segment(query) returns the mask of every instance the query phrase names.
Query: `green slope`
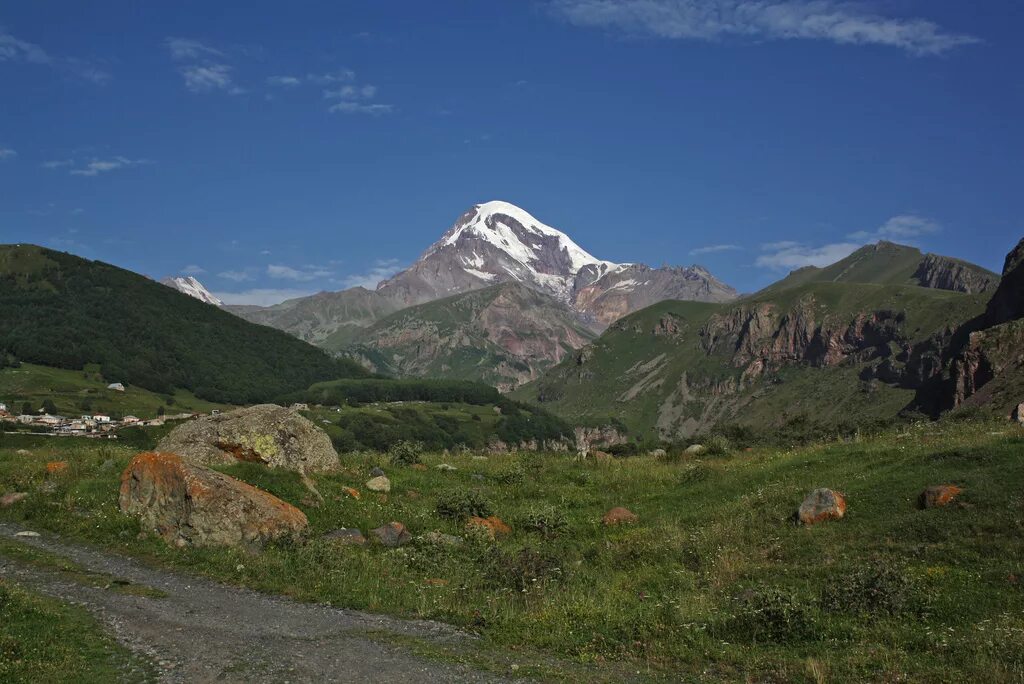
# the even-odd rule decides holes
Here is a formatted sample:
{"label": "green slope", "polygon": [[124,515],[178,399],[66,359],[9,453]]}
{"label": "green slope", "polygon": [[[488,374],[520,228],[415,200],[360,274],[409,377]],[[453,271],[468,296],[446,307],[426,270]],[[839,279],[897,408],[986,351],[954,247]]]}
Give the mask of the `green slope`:
{"label": "green slope", "polygon": [[336,378],[366,376],[366,372],[351,361],[332,359],[320,350],[279,331],[250,323],[146,278],[120,268],[31,245],[0,245],[0,352],[30,363],[79,371],[88,364],[99,364],[104,379],[167,394],[182,388],[205,400],[240,404],[270,400],[283,393],[305,388],[314,382]]}
{"label": "green slope", "polygon": [[703,432],[718,424],[731,423],[762,428],[804,418],[825,422],[859,422],[891,418],[913,398],[913,378],[921,359],[908,358],[905,350],[955,326],[982,311],[986,297],[918,287],[813,282],[764,292],[728,304],[665,301],[620,320],[592,345],[513,395],[535,402],[570,420],[594,424],[620,422],[637,436],[672,440]]}

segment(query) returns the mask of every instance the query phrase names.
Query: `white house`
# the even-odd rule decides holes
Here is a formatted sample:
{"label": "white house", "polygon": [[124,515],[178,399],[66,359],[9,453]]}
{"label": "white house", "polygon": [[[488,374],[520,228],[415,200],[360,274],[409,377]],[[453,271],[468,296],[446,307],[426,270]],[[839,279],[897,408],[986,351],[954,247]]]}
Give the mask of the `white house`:
{"label": "white house", "polygon": [[110,423],[111,421],[110,416],[101,414],[96,414],[91,418],[97,423]]}
{"label": "white house", "polygon": [[26,424],[32,423],[37,417],[30,414],[22,414],[17,417],[18,422]]}
{"label": "white house", "polygon": [[0,402],[0,411],[5,412],[9,411],[8,410],[7,404],[5,403]]}
{"label": "white house", "polygon": [[116,382],[108,385],[108,390],[118,391],[121,392],[126,392],[125,387],[121,382]]}
{"label": "white house", "polygon": [[130,415],[126,415],[122,420],[122,424],[136,424],[140,422],[140,418]]}
{"label": "white house", "polygon": [[41,425],[53,426],[57,426],[63,423],[64,419],[61,417],[47,414],[37,418],[35,422]]}

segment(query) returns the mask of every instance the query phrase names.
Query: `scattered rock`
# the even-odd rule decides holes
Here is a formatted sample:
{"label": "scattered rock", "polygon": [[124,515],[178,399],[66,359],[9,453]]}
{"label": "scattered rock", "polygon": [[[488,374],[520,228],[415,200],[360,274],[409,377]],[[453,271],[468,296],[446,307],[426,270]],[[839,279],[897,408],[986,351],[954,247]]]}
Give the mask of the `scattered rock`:
{"label": "scattered rock", "polygon": [[699,455],[704,453],[707,449],[704,445],[700,444],[694,444],[687,447],[684,451],[684,453],[690,455]]}
{"label": "scattered rock", "polygon": [[441,471],[448,472],[457,471],[459,468],[446,463],[442,463],[435,466],[436,469]]}
{"label": "scattered rock", "polygon": [[1017,422],[1024,425],[1024,403],[1019,403],[1013,412],[1012,417]]}
{"label": "scattered rock", "polygon": [[17,455],[22,456],[31,456],[32,454],[33,453],[29,451],[24,449],[18,449],[16,452]]}
{"label": "scattered rock", "polygon": [[384,470],[379,467],[374,467],[370,472],[371,478],[382,477],[386,476]]}
{"label": "scattered rock", "polygon": [[624,524],[631,524],[635,523],[640,519],[637,515],[628,509],[623,507],[614,507],[607,512],[602,518],[602,524],[609,526]]}
{"label": "scattered rock", "polygon": [[245,461],[262,463],[272,468],[280,468],[302,473],[322,471],[335,468],[339,462],[338,456],[325,432],[294,410],[271,404],[264,404],[188,421],[176,428],[159,443],[156,451],[177,454],[186,461],[203,465],[217,465]]}
{"label": "scattered rock", "polygon": [[349,497],[358,500],[361,498],[361,494],[358,489],[350,487],[342,487],[342,491]]}
{"label": "scattered rock", "polygon": [[409,543],[412,538],[405,525],[399,522],[391,522],[371,531],[383,546],[391,548],[399,547]]}
{"label": "scattered rock", "polygon": [[20,531],[13,535],[17,537],[28,538],[37,538],[41,536],[40,533],[33,531]]}
{"label": "scattered rock", "polygon": [[442,546],[461,546],[464,542],[463,538],[455,535],[446,534],[438,531],[434,531],[427,534],[422,538],[425,543]]}
{"label": "scattered rock", "polygon": [[69,466],[68,462],[64,461],[58,461],[54,462],[48,462],[45,467],[47,474],[53,475],[62,474],[68,470]]}
{"label": "scattered rock", "polygon": [[376,492],[388,493],[391,489],[391,484],[389,479],[385,476],[381,475],[382,476],[377,476],[367,481],[365,485],[367,489]]}
{"label": "scattered rock", "polygon": [[28,493],[24,492],[11,492],[3,495],[0,499],[0,508],[6,508],[11,506],[24,500],[28,497]]}
{"label": "scattered rock", "polygon": [[496,516],[491,516],[487,518],[483,518],[474,516],[469,518],[466,524],[467,531],[472,532],[477,532],[482,531],[491,539],[500,539],[510,534],[512,530],[506,523]]}
{"label": "scattered rock", "polygon": [[168,543],[177,546],[238,546],[259,547],[270,540],[285,537],[298,538],[308,525],[307,517],[300,510],[270,494],[222,473],[185,460],[176,454],[158,453],[141,453],[133,459],[122,475],[119,504],[122,511],[140,518],[144,528],[153,530]]}
{"label": "scattered rock", "polygon": [[663,458],[667,456],[666,450],[659,448],[652,451],[651,454],[654,457],[659,458]]}
{"label": "scattered rock", "polygon": [[798,520],[805,525],[810,525],[829,520],[838,520],[845,516],[846,502],[842,494],[826,488],[819,488],[810,493],[802,503],[798,511]]}
{"label": "scattered rock", "polygon": [[367,540],[363,535],[359,529],[353,528],[341,528],[324,534],[324,539],[343,545],[357,545],[362,546],[366,544]]}
{"label": "scattered rock", "polygon": [[930,486],[921,492],[918,503],[920,508],[925,509],[945,506],[952,502],[963,490],[955,485],[938,485],[936,486]]}

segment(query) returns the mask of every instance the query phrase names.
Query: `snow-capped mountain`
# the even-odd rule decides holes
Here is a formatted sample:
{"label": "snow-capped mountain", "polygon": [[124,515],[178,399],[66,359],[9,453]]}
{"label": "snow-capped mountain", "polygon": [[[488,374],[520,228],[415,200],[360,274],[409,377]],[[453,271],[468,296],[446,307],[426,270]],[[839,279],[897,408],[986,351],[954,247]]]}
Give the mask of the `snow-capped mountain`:
{"label": "snow-capped mountain", "polygon": [[181,277],[168,277],[161,280],[161,284],[168,286],[205,303],[217,306],[223,306],[223,302],[211,293],[195,278],[191,276],[185,276]]}
{"label": "snow-capped mountain", "polygon": [[689,299],[703,301],[724,301],[736,297],[736,292],[700,267],[655,269],[639,264],[621,264],[596,258],[582,248],[563,232],[543,223],[524,210],[508,202],[492,201],[473,207],[462,215],[440,240],[429,247],[411,268],[378,285],[377,292],[404,305],[412,305],[504,282],[517,282],[552,296],[574,308],[582,317],[599,327],[605,326],[620,316],[666,298]]}

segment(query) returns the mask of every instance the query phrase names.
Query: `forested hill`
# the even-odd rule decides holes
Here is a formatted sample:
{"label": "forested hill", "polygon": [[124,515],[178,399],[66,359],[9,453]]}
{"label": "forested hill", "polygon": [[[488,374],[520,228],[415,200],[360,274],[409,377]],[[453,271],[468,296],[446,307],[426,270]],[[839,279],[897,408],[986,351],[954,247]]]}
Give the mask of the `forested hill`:
{"label": "forested hill", "polygon": [[99,363],[106,380],[137,385],[156,392],[168,392],[178,386],[208,400],[240,404],[267,401],[320,381],[367,376],[367,372],[353,362],[331,358],[322,351],[283,332],[256,325],[125,269],[32,245],[0,245],[0,351],[23,361],[76,370],[88,363]]}

